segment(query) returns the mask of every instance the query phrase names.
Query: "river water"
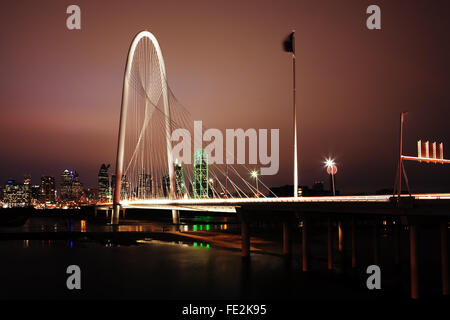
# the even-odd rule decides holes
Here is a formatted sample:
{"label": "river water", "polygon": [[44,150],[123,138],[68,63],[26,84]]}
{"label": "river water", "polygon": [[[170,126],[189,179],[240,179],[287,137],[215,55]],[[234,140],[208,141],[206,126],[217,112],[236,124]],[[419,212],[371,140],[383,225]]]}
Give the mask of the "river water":
{"label": "river water", "polygon": [[[0,240],[0,254],[2,258],[0,266],[0,299],[163,299],[245,299],[249,298],[264,299],[375,299],[392,297],[406,299],[409,293],[404,289],[373,292],[364,287],[367,275],[361,272],[350,274],[329,273],[323,268],[306,273],[301,272],[300,258],[287,259],[276,254],[252,253],[251,261],[243,260],[239,251],[213,247],[203,242],[163,241],[143,238],[126,245],[82,239],[78,240]],[[104,223],[91,223],[83,219],[46,217],[31,217],[22,227],[0,227],[0,233],[31,232],[97,232],[110,231],[111,226]],[[211,231],[226,232],[238,230],[238,226],[222,218],[212,221],[192,220],[178,227],[165,222],[123,220],[119,231],[161,232],[172,228],[178,231]],[[78,265],[81,269],[82,289],[70,291],[66,286],[67,275],[66,270],[69,265]]]}

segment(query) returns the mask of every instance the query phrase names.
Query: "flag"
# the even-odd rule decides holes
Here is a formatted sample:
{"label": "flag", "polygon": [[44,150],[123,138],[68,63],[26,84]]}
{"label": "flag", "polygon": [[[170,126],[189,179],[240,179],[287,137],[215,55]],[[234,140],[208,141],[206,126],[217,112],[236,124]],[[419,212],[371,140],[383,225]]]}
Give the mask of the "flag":
{"label": "flag", "polygon": [[286,52],[291,52],[295,54],[295,41],[294,32],[293,32],[289,34],[283,43],[283,47]]}

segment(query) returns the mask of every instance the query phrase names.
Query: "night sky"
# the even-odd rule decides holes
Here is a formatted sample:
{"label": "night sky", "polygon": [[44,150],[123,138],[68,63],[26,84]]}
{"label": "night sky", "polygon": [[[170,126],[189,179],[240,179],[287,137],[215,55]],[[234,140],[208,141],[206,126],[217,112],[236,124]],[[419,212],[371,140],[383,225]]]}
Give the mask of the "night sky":
{"label": "night sky", "polygon": [[[216,0],[164,1],[23,0],[0,2],[0,185],[12,177],[21,182],[24,174],[32,174],[33,183],[38,183],[41,175],[59,176],[65,168],[76,169],[86,186],[95,186],[100,163],[114,164],[124,70],[128,48],[135,34],[146,28],[157,37],[164,55],[170,87],[180,102],[190,110],[193,119],[203,120],[206,126],[220,128],[280,128],[280,170],[278,175],[262,179],[270,186],[292,184],[292,90],[291,55],[282,51],[282,40],[295,28],[296,34],[300,185],[310,185],[316,180],[329,181],[323,166],[324,157],[333,156],[338,164],[337,188],[344,192],[372,192],[381,188],[392,188],[397,163],[400,113],[407,110],[404,145],[406,155],[416,155],[416,140],[443,141],[445,158],[450,158],[450,132],[448,128],[450,100],[450,54],[448,1],[299,1],[220,1]],[[413,163],[407,162],[406,168],[413,191],[450,191],[450,166]],[[66,28],[66,9],[71,3],[81,6],[81,31],[71,31]],[[371,3],[381,7],[381,30],[367,30],[365,10]]]}

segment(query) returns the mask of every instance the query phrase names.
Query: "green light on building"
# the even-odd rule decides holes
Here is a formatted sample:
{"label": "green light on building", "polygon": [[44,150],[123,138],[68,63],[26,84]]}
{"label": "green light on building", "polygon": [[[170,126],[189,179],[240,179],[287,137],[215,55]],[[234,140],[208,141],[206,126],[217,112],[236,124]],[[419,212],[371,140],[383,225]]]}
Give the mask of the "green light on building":
{"label": "green light on building", "polygon": [[193,192],[194,198],[209,198],[209,181],[208,160],[208,156],[204,149],[200,149],[195,152],[193,162],[194,166],[193,171]]}
{"label": "green light on building", "polygon": [[181,197],[184,195],[185,189],[184,179],[183,170],[183,166],[182,168],[181,164],[175,163],[174,166],[175,183],[176,191],[176,195],[180,197]]}

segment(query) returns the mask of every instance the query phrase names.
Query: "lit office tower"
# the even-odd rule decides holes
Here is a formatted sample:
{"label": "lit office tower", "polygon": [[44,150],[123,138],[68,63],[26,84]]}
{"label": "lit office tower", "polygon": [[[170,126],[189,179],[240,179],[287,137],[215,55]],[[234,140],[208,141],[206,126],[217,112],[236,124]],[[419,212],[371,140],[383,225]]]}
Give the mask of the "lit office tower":
{"label": "lit office tower", "polygon": [[181,165],[176,162],[174,165],[175,186],[175,196],[178,197],[183,197],[185,191],[184,178],[183,173],[183,169]]}
{"label": "lit office tower", "polygon": [[41,186],[39,185],[32,185],[30,189],[31,191],[31,204],[34,206],[41,202],[42,197],[41,194]]}
{"label": "lit office tower", "polygon": [[100,201],[107,201],[110,197],[110,184],[108,171],[110,167],[109,163],[108,165],[102,164],[99,171],[98,176],[98,197]]}
{"label": "lit office tower", "polygon": [[165,174],[162,179],[162,188],[164,198],[169,196],[170,184],[170,179],[169,174]]}
{"label": "lit office tower", "polygon": [[3,202],[9,207],[24,207],[24,206],[28,205],[26,192],[23,184],[19,184],[15,182],[15,180],[10,179],[12,180],[8,180],[6,185],[5,186],[3,194]]}
{"label": "lit office tower", "polygon": [[151,176],[152,175],[143,173],[138,175],[138,180],[137,197],[140,199],[148,199],[151,197],[152,191],[152,181]]}
{"label": "lit office tower", "polygon": [[209,180],[208,179],[208,158],[207,154],[204,149],[200,149],[195,152],[194,156],[193,181],[193,192],[194,198],[209,198],[208,184]]}
{"label": "lit office tower", "polygon": [[[130,189],[129,182],[126,175],[122,175],[121,188],[121,199],[129,198],[130,193],[129,191]],[[111,192],[112,196],[114,196],[115,188],[115,175],[112,175],[111,180]]]}
{"label": "lit office tower", "polygon": [[75,170],[73,173],[72,187],[71,190],[72,191],[71,198],[72,199],[78,202],[84,194],[83,188],[83,184],[80,181],[79,175]]}
{"label": "lit office tower", "polygon": [[73,172],[66,169],[61,175],[61,191],[60,196],[62,200],[71,200],[72,198],[72,190]]}
{"label": "lit office tower", "polygon": [[50,176],[42,176],[41,179],[40,194],[41,192],[41,201],[45,203],[45,202],[54,203],[55,201],[55,178]]}
{"label": "lit office tower", "polygon": [[31,175],[25,175],[24,178],[24,185],[30,185],[31,183]]}
{"label": "lit office tower", "polygon": [[24,178],[23,186],[24,190],[24,193],[26,205],[31,205],[32,198],[31,181],[31,175],[25,175]]}

